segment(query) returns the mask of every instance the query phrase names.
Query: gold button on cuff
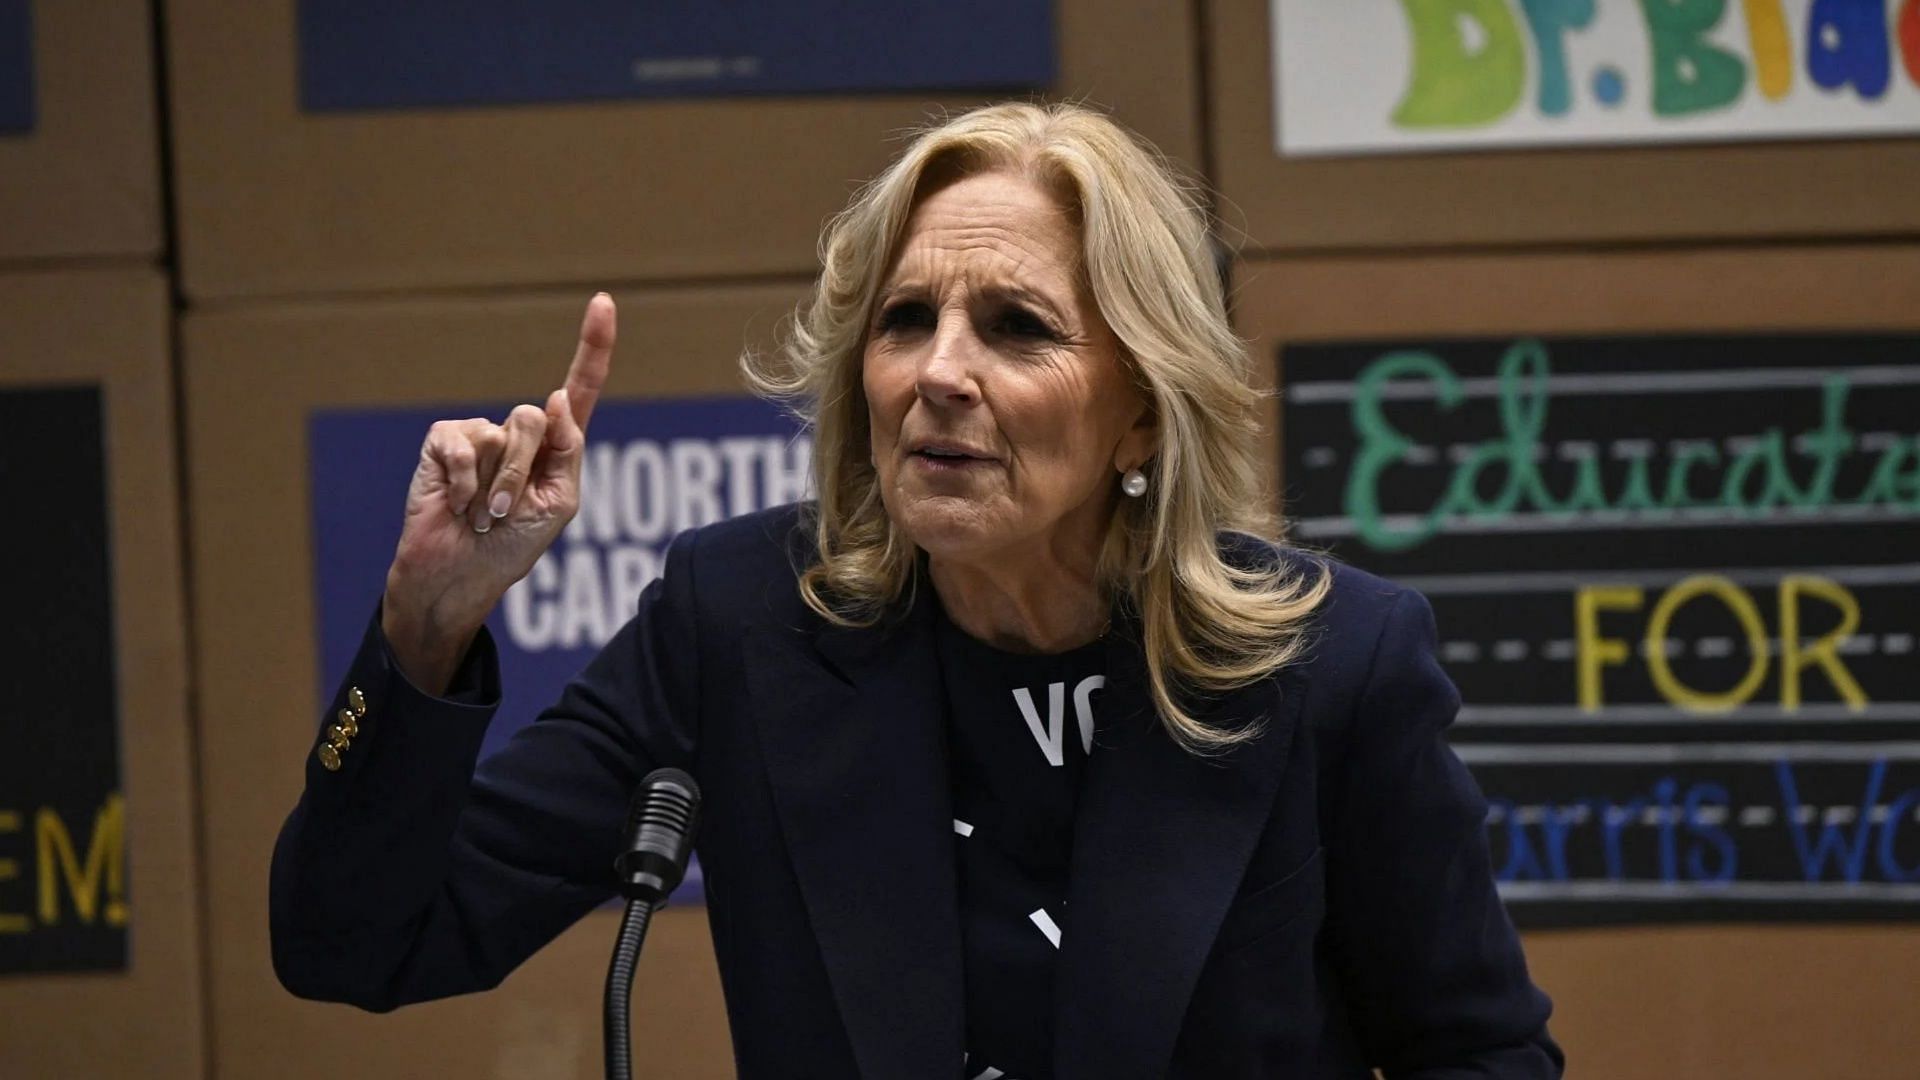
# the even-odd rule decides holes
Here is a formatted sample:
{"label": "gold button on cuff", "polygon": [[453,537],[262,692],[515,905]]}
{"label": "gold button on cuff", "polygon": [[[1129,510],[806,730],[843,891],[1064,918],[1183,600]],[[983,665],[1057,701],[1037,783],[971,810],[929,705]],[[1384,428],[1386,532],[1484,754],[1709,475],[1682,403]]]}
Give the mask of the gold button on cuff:
{"label": "gold button on cuff", "polygon": [[336,750],[343,751],[349,747],[350,738],[340,725],[330,725],[327,731],[327,740]]}
{"label": "gold button on cuff", "polygon": [[347,697],[348,706],[356,718],[365,717],[367,710],[367,706],[365,698],[361,690],[357,687],[351,687],[348,692]]}
{"label": "gold button on cuff", "polygon": [[338,771],[342,766],[342,760],[338,752],[332,745],[323,744],[317,749],[318,756],[323,766],[329,771]]}
{"label": "gold button on cuff", "polygon": [[358,718],[348,709],[341,709],[338,714],[338,721],[337,725],[349,739],[357,737],[359,731]]}

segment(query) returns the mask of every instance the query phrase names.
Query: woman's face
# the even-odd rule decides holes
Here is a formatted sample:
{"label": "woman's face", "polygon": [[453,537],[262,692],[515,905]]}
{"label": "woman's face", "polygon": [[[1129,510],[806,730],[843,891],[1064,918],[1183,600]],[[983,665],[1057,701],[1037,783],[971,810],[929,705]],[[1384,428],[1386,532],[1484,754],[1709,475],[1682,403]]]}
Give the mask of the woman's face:
{"label": "woman's face", "polygon": [[1120,473],[1145,462],[1153,450],[1151,413],[1121,364],[1118,340],[1099,312],[1080,274],[1080,237],[1070,216],[1044,189],[1015,173],[991,172],[960,179],[924,197],[915,209],[876,302],[864,350],[863,383],[871,421],[871,451],[887,513],[930,555],[966,562],[1027,552],[1071,559],[1095,552],[1117,499]]}

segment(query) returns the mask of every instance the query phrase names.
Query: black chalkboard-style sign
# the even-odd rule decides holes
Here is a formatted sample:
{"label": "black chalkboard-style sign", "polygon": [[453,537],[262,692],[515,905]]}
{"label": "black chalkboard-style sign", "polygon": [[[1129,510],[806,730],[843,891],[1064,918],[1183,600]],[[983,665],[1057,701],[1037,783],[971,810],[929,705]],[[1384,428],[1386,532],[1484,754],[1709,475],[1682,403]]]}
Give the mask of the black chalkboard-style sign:
{"label": "black chalkboard-style sign", "polygon": [[125,969],[127,962],[126,818],[119,780],[117,709],[101,393],[96,386],[0,389],[0,483],[9,507],[0,583],[7,610],[0,622],[0,658],[4,658],[6,689],[0,696],[0,834],[0,973]]}
{"label": "black chalkboard-style sign", "polygon": [[1504,897],[1522,925],[1709,919],[1876,919],[1920,917],[1920,336],[1887,335],[1518,339],[1288,345],[1281,350],[1283,493],[1292,539],[1421,590],[1436,609],[1440,659],[1464,699],[1450,737],[1489,797],[1489,835]]}

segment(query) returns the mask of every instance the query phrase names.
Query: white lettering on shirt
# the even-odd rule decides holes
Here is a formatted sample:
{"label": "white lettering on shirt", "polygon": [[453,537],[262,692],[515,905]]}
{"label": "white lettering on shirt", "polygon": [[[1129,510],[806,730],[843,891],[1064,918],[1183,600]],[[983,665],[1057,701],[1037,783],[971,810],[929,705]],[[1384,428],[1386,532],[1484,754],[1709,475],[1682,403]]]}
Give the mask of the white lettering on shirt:
{"label": "white lettering on shirt", "polygon": [[[1057,682],[1048,685],[1049,714],[1043,727],[1030,689],[1022,687],[1013,691],[1016,702],[1029,729],[1051,766],[1059,767],[1064,765],[1064,727],[1063,723],[1065,684]],[[1091,675],[1080,681],[1073,692],[1077,723],[1084,751],[1090,753],[1093,733],[1092,693],[1105,685],[1104,675]]]}

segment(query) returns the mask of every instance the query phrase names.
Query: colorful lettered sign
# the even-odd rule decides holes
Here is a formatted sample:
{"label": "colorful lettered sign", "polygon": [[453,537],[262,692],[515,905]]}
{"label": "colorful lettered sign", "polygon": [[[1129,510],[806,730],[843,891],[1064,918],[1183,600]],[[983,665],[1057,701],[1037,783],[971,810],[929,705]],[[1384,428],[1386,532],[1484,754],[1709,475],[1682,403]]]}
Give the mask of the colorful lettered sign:
{"label": "colorful lettered sign", "polygon": [[1272,0],[1276,144],[1283,156],[1593,143],[1816,138],[1920,133],[1920,0],[1350,0]]}
{"label": "colorful lettered sign", "polygon": [[1910,918],[1920,914],[1920,545],[1920,337],[1757,336],[1425,341],[1291,346],[1282,351],[1284,472],[1294,537],[1422,591],[1436,611],[1438,658],[1463,697],[1450,737],[1488,795],[1495,868],[1517,918],[1532,924],[1707,918]]}

